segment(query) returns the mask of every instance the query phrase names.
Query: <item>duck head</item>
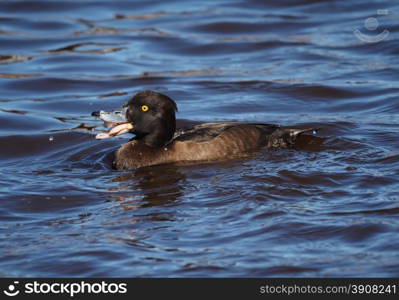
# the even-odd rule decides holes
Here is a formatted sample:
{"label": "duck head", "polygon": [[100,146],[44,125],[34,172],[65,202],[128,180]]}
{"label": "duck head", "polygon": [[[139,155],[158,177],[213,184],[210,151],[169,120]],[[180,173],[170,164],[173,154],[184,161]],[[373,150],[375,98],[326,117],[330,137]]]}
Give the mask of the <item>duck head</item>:
{"label": "duck head", "polygon": [[176,127],[176,119],[175,114],[177,111],[177,104],[169,97],[160,93],[152,91],[142,91],[133,96],[121,109],[109,112],[101,111],[92,113],[92,115],[100,118],[104,121],[106,126],[112,127],[109,131],[98,134],[95,138],[101,139],[119,135],[130,132],[136,135],[135,139],[140,141],[153,148],[159,148],[165,146],[173,137]]}

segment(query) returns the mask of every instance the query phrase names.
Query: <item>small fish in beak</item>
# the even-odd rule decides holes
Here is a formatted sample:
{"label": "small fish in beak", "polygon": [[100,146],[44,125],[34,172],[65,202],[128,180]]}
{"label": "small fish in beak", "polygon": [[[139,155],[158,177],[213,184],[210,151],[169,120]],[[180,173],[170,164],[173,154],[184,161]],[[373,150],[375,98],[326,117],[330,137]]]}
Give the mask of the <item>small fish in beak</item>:
{"label": "small fish in beak", "polygon": [[112,127],[108,132],[104,131],[96,135],[95,139],[104,139],[123,134],[128,132],[133,129],[133,125],[126,119],[126,113],[127,107],[122,109],[109,112],[102,111],[92,112],[92,116],[98,117],[104,121],[105,127]]}
{"label": "small fish in beak", "polygon": [[107,132],[102,132],[96,135],[95,139],[104,139],[119,135],[129,132],[133,127],[134,126],[130,123],[122,123],[112,128]]}

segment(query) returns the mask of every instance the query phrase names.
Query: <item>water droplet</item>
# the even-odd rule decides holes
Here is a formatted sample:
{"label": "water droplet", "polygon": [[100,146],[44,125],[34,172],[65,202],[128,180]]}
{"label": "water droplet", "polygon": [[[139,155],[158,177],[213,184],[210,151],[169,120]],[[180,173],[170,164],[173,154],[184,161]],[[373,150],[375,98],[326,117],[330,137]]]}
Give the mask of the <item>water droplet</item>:
{"label": "water droplet", "polygon": [[54,139],[53,135],[52,137],[51,135],[49,138],[49,141],[53,141]]}

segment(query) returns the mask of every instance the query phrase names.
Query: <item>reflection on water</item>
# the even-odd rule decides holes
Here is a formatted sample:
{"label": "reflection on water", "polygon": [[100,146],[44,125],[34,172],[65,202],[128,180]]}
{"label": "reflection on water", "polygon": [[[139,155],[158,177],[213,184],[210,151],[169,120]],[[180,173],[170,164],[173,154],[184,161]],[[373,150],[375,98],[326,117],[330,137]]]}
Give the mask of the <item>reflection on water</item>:
{"label": "reflection on water", "polygon": [[[0,233],[1,239],[0,276],[99,276],[161,276],[243,277],[266,276],[398,276],[399,199],[397,195],[399,168],[398,141],[399,118],[398,20],[399,6],[389,1],[257,1],[124,1],[17,1],[0,1]],[[93,138],[103,125],[89,114],[94,110],[119,108],[133,93],[144,89],[158,90],[175,99],[179,108],[178,127],[209,121],[233,120],[321,128],[316,136],[302,136],[295,150],[262,151],[238,160],[192,165],[164,165],[123,172],[111,169],[112,153],[130,137],[98,141]],[[385,30],[390,34],[377,42],[369,42]],[[371,18],[378,20],[378,28],[369,31]],[[359,38],[357,32],[363,33],[369,41]]]}
{"label": "reflection on water", "polygon": [[[119,175],[111,181],[122,183],[117,187],[117,191],[121,191],[126,192],[130,190],[139,192],[141,196],[140,203],[143,203],[139,207],[171,205],[183,195],[186,176],[180,172],[178,167],[173,165],[166,165],[164,166],[156,166],[138,169],[130,172]],[[124,209],[128,209],[130,204],[137,202],[137,200],[124,202]]]}

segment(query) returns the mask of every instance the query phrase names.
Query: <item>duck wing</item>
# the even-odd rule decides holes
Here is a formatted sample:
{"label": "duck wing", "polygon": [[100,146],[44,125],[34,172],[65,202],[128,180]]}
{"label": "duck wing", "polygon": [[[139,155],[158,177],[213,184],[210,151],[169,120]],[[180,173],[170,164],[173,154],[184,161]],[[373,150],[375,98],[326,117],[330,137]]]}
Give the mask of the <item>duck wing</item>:
{"label": "duck wing", "polygon": [[181,128],[176,131],[173,141],[188,141],[196,143],[208,142],[225,133],[230,132],[229,137],[238,140],[249,141],[250,136],[254,134],[256,135],[260,134],[259,138],[255,144],[259,147],[264,147],[270,149],[276,149],[293,148],[299,136],[303,134],[308,134],[313,135],[320,129],[316,128],[298,128],[282,127],[273,124],[259,123],[226,122],[225,122],[219,123],[205,123],[185,128]]}
{"label": "duck wing", "polygon": [[271,124],[253,123],[231,122],[222,122],[220,123],[205,123],[197,125],[191,127],[183,128],[178,129],[175,134],[173,139],[177,141],[190,141],[200,143],[209,141],[217,137],[223,133],[227,131],[234,131],[236,130],[242,132],[241,128],[248,131],[254,130],[263,132],[266,136],[270,134],[280,127],[276,125]]}

